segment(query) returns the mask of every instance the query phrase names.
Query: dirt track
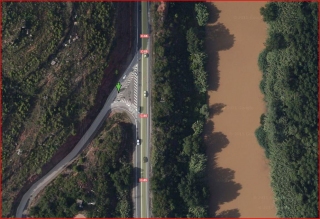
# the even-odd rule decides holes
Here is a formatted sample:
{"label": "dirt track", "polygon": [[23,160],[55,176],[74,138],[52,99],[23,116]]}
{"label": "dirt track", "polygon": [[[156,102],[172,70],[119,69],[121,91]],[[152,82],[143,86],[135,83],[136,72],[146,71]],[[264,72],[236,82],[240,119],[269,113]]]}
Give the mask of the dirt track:
{"label": "dirt track", "polygon": [[277,217],[273,199],[273,195],[270,184],[269,168],[263,150],[258,144],[254,134],[255,129],[259,126],[260,115],[265,111],[265,105],[259,87],[261,76],[257,64],[257,59],[266,38],[266,26],[259,13],[259,9],[266,3],[262,2],[216,2],[213,7],[212,3],[207,3],[210,10],[210,19],[206,30],[207,36],[205,44],[209,55],[207,68],[209,75],[209,83],[208,102],[210,109],[210,119],[205,128],[205,141],[207,146],[208,168],[211,195],[210,204],[210,217]]}

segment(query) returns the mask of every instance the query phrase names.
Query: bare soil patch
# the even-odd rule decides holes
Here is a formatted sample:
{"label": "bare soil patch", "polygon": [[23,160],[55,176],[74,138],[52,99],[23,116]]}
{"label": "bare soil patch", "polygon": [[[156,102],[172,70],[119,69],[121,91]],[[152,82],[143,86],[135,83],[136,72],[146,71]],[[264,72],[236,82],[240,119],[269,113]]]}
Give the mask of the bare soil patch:
{"label": "bare soil patch", "polygon": [[73,218],[87,218],[82,214],[78,214]]}
{"label": "bare soil patch", "polygon": [[259,84],[262,76],[258,68],[257,62],[258,56],[263,48],[263,44],[267,36],[266,31],[266,25],[262,20],[259,11],[260,7],[264,6],[265,2],[217,2],[207,4],[210,10],[209,23],[206,28],[206,46],[209,57],[207,68],[209,75],[208,103],[210,108],[210,118],[205,128],[205,142],[207,146],[209,186],[212,195],[210,199],[210,217],[230,217],[234,218],[241,217],[276,217],[273,193],[270,184],[269,167],[262,148],[258,144],[253,131],[259,127],[260,115],[266,110],[262,95],[259,89]]}

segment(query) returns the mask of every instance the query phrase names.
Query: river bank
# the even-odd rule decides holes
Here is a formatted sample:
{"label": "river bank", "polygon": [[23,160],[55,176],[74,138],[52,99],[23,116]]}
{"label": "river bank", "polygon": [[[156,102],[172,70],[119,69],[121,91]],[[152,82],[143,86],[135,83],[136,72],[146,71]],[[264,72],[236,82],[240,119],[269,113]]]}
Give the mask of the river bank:
{"label": "river bank", "polygon": [[272,190],[270,184],[270,170],[262,148],[258,144],[254,132],[259,127],[260,116],[265,110],[265,105],[259,86],[262,75],[258,69],[257,60],[267,36],[266,27],[259,12],[260,7],[264,6],[265,2],[215,2],[214,4],[207,3],[210,13],[209,23],[206,28],[206,40],[205,44],[209,55],[207,69],[209,76],[208,102],[210,110],[210,118],[205,127],[205,142],[207,147],[209,184],[211,193],[210,204],[210,217],[276,217],[276,212]]}

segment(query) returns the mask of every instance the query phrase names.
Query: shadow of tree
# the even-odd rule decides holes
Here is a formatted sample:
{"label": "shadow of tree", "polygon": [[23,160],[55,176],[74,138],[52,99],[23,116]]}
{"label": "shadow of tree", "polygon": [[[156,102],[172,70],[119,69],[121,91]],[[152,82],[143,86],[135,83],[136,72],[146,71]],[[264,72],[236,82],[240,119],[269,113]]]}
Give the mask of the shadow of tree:
{"label": "shadow of tree", "polygon": [[223,108],[227,106],[226,105],[222,103],[218,103],[211,105],[209,108],[209,118],[211,118],[215,115],[218,115],[223,112]]}
{"label": "shadow of tree", "polygon": [[230,34],[230,31],[221,23],[212,24],[218,20],[220,11],[215,5],[211,3],[206,3],[209,10],[209,25],[206,26],[206,38],[205,42],[206,52],[208,54],[207,69],[209,76],[208,78],[209,82],[209,90],[217,90],[219,86],[220,73],[218,69],[219,57],[218,51],[227,50],[231,48],[234,44],[235,38],[233,34]]}
{"label": "shadow of tree", "polygon": [[[239,191],[242,187],[241,184],[235,182],[234,179],[235,171],[228,168],[223,168],[218,166],[216,161],[218,153],[228,146],[229,142],[228,137],[221,132],[214,132],[214,125],[213,121],[209,120],[205,126],[204,135],[204,141],[206,145],[206,153],[208,158],[207,169],[207,173],[210,191],[211,195],[210,200],[210,217],[216,217],[216,212],[220,209],[220,205],[233,200],[239,196]],[[233,210],[221,212],[225,214],[231,215],[240,216],[240,213],[236,214]],[[221,103],[220,105],[220,111],[221,109]]]}
{"label": "shadow of tree", "polygon": [[231,36],[229,29],[227,29],[224,25],[224,24],[218,22],[217,24],[210,26],[208,26],[206,27],[207,33],[206,39],[213,43],[213,44],[211,48],[217,49],[215,50],[219,51],[231,49],[234,44],[235,38],[233,34]]}
{"label": "shadow of tree", "polygon": [[211,182],[215,185],[212,191],[215,197],[211,200],[211,201],[213,205],[212,206],[216,208],[217,211],[220,208],[217,206],[233,200],[240,194],[239,191],[242,187],[240,184],[233,181],[234,179],[235,172],[232,170],[228,168],[215,167],[212,174],[211,178],[212,178]]}
{"label": "shadow of tree", "polygon": [[[205,142],[207,145],[207,147],[210,147],[210,152],[215,154],[216,153],[221,152],[223,148],[225,148],[229,143],[229,139],[228,141],[227,136],[220,132],[215,132],[210,135],[205,135]],[[213,122],[212,123],[213,125]]]}
{"label": "shadow of tree", "polygon": [[209,16],[208,23],[214,23],[218,20],[220,16],[219,14],[221,11],[213,4],[208,2],[204,4],[206,5],[209,12]]}
{"label": "shadow of tree", "polygon": [[[208,120],[206,124],[205,123],[204,131],[204,135],[205,143],[211,143],[206,141],[209,141],[209,138],[213,138],[212,137],[211,135],[214,129],[214,122],[212,120]],[[211,134],[210,132],[211,130]]]}
{"label": "shadow of tree", "polygon": [[241,214],[240,216],[240,213],[238,209],[234,209],[230,210],[222,211],[218,216],[217,214],[217,218],[240,218]]}
{"label": "shadow of tree", "polygon": [[133,184],[133,188],[134,188],[139,185],[140,181],[139,183],[139,178],[141,178],[142,169],[137,167],[133,167],[133,174],[134,178],[133,176],[134,179]]}

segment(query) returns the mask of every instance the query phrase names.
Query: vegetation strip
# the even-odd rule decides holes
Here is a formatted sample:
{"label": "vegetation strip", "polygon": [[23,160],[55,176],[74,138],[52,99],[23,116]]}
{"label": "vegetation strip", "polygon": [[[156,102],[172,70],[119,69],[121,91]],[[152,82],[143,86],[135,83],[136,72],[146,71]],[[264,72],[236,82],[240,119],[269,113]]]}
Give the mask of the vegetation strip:
{"label": "vegetation strip", "polygon": [[267,113],[261,116],[261,125],[255,132],[260,145],[265,149],[266,156],[270,159],[272,183],[276,198],[275,202],[277,207],[279,217],[310,218],[318,217],[318,137],[317,133],[318,127],[318,22],[318,3],[296,2],[285,3],[273,2],[260,9],[264,19],[269,25],[268,32],[269,36],[265,43],[266,47],[260,54],[258,63],[263,75],[260,87],[267,104]]}
{"label": "vegetation strip", "polygon": [[161,13],[156,12],[160,3],[153,3],[151,11],[154,16],[153,30],[154,38],[154,52],[155,62],[153,68],[154,83],[152,100],[153,104],[153,132],[152,173],[151,185],[153,201],[152,206],[154,217],[208,217],[208,201],[209,191],[205,180],[206,158],[202,135],[203,126],[208,116],[208,108],[206,102],[207,74],[204,70],[206,55],[203,51],[204,27],[208,18],[206,7],[201,3],[166,3],[166,9]]}

